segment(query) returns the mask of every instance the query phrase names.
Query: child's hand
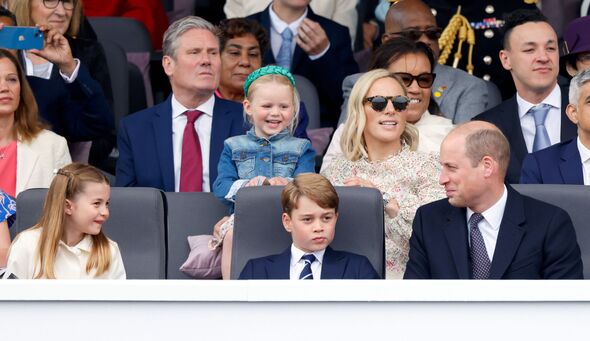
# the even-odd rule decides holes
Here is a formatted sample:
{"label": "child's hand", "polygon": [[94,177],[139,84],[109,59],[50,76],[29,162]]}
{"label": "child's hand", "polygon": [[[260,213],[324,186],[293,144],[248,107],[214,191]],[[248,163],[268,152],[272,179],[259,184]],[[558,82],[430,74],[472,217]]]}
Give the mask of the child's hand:
{"label": "child's hand", "polygon": [[356,186],[361,187],[376,188],[376,186],[371,182],[367,180],[363,179],[359,177],[352,177],[344,180],[344,185],[347,186]]}
{"label": "child's hand", "polygon": [[262,184],[266,179],[266,177],[262,176],[257,176],[251,179],[250,179],[248,183],[246,183],[245,187],[256,186],[258,186]]}
{"label": "child's hand", "polygon": [[213,235],[216,239],[220,239],[220,235],[221,227],[230,217],[228,216],[224,216],[222,219],[217,222],[214,226]]}
{"label": "child's hand", "polygon": [[274,177],[270,179],[269,180],[269,184],[273,186],[282,186],[287,185],[289,181],[285,178],[279,177]]}

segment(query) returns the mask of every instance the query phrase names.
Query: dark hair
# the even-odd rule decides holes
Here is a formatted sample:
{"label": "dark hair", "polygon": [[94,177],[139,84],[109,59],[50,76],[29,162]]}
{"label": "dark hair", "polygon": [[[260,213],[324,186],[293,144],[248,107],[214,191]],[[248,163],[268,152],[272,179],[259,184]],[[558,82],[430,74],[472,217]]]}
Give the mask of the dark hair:
{"label": "dark hair", "polygon": [[396,37],[389,39],[375,50],[369,69],[370,70],[380,68],[387,69],[389,65],[402,56],[409,54],[424,54],[429,60],[431,67],[431,72],[433,71],[435,64],[434,56],[431,49],[425,43],[418,41],[414,41],[404,37]]}
{"label": "dark hair", "polygon": [[244,18],[233,18],[231,19],[226,19],[221,21],[218,27],[220,31],[220,51],[223,51],[228,40],[237,37],[241,37],[250,34],[254,36],[258,43],[262,54],[266,51],[269,41],[268,35],[266,29],[257,22],[253,20]]}
{"label": "dark hair", "polygon": [[14,14],[6,8],[1,6],[0,7],[0,17],[7,17],[11,19],[13,23],[13,25],[16,25],[16,18]]}
{"label": "dark hair", "polygon": [[[378,69],[376,68],[388,69],[389,65],[402,56],[409,54],[424,54],[429,61],[431,71],[432,73],[436,64],[433,53],[429,46],[423,42],[411,40],[404,37],[394,37],[386,41],[375,50],[369,69],[369,70]],[[443,115],[438,104],[436,102],[432,97],[429,103],[428,110],[431,114],[441,116]]]}
{"label": "dark hair", "polygon": [[505,17],[505,21],[504,25],[502,29],[503,35],[503,48],[508,50],[508,43],[510,34],[515,27],[531,22],[544,22],[549,24],[548,19],[537,9],[519,9],[509,13]]}

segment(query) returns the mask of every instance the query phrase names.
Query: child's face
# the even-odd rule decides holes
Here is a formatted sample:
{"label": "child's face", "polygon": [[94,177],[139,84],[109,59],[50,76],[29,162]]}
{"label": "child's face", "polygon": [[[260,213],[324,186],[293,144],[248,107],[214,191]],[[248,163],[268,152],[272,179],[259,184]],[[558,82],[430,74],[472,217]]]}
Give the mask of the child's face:
{"label": "child's face", "polygon": [[85,184],[85,190],[79,193],[71,200],[66,199],[66,222],[65,226],[67,235],[79,235],[81,240],[85,234],[95,235],[99,233],[103,224],[109,218],[109,212],[110,186],[103,183],[89,182]]}
{"label": "child's face", "polygon": [[274,82],[259,84],[251,95],[251,100],[244,100],[244,109],[249,117],[254,126],[256,135],[259,137],[267,138],[278,133],[289,126],[294,115],[293,90],[291,86]]}
{"label": "child's face", "polygon": [[337,218],[337,214],[334,208],[328,209],[322,208],[309,198],[302,196],[297,203],[297,208],[293,209],[291,214],[283,213],[282,220],[284,227],[292,236],[293,244],[302,251],[309,253],[325,249],[332,241],[334,237]]}

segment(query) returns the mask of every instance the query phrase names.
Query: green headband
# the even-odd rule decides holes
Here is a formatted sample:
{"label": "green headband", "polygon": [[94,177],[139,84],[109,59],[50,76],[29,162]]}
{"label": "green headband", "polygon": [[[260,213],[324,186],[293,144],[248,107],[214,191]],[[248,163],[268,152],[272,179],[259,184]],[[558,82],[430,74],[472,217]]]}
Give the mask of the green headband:
{"label": "green headband", "polygon": [[247,96],[249,88],[254,81],[259,78],[263,76],[275,74],[280,75],[285,77],[289,80],[293,87],[295,87],[295,81],[293,75],[286,69],[282,67],[274,65],[270,65],[258,69],[254,71],[249,75],[245,81],[244,86],[244,96]]}

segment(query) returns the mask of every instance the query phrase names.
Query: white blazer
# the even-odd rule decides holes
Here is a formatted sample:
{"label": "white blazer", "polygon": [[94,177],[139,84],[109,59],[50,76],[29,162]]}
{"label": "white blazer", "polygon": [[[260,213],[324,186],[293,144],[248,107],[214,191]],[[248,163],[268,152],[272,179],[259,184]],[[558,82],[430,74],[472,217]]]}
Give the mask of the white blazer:
{"label": "white blazer", "polygon": [[[351,37],[352,44],[354,45],[357,27],[358,15],[356,9],[357,0],[312,0],[309,5],[315,14],[325,17],[347,27]],[[246,17],[252,14],[265,10],[272,0],[227,0],[224,6],[224,11],[227,18]]]}
{"label": "white blazer", "polygon": [[25,190],[31,188],[48,188],[54,176],[54,170],[58,169],[70,163],[71,159],[66,140],[62,137],[48,130],[44,130],[35,138],[29,142],[17,142],[17,156],[16,195]]}

